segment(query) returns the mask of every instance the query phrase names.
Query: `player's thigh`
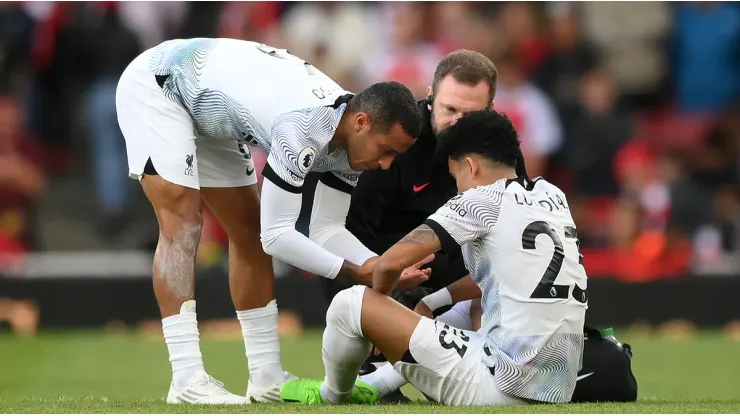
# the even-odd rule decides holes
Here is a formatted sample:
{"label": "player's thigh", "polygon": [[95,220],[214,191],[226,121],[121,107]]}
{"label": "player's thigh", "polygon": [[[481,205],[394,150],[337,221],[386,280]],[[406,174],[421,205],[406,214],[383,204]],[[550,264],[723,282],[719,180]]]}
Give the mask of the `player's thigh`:
{"label": "player's thigh", "polygon": [[146,174],[155,173],[167,182],[195,190],[199,189],[197,157],[193,123],[188,113],[178,104],[166,97],[155,76],[148,69],[148,53],[146,52],[134,60],[123,73],[119,81],[116,92],[116,108],[119,125],[125,140],[130,177],[139,180]]}
{"label": "player's thigh", "polygon": [[356,286],[346,290],[353,291],[360,287],[364,289],[360,322],[363,336],[382,352],[391,362],[399,361],[407,352],[412,335],[419,321],[422,317],[391,298],[371,289],[360,286]]}
{"label": "player's thigh", "polygon": [[260,206],[255,168],[248,147],[233,140],[210,140],[208,141],[196,141],[197,145],[199,177],[203,199],[224,228],[232,241],[246,239],[259,241],[260,226]]}
{"label": "player's thigh", "polygon": [[461,330],[431,319],[423,318],[414,331],[409,344],[409,351],[403,360],[394,364],[394,368],[413,385],[434,401],[449,405],[494,405],[523,404],[521,400],[505,394],[499,390],[492,371],[481,362],[484,352],[485,337],[475,332]]}

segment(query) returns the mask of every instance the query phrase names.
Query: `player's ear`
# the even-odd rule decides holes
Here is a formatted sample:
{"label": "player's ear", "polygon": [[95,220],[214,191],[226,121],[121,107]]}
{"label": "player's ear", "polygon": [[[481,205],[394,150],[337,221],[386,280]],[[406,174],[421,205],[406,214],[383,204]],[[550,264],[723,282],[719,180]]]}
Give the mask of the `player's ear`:
{"label": "player's ear", "polygon": [[495,100],[492,100],[490,105],[489,110],[492,109],[495,103]]}
{"label": "player's ear", "polygon": [[371,120],[369,114],[365,112],[357,112],[354,117],[355,125],[355,129],[357,133],[361,132],[366,131],[370,129]]}
{"label": "player's ear", "polygon": [[470,157],[466,157],[465,160],[466,165],[472,176],[475,176],[478,172],[480,167],[478,161],[474,158]]}

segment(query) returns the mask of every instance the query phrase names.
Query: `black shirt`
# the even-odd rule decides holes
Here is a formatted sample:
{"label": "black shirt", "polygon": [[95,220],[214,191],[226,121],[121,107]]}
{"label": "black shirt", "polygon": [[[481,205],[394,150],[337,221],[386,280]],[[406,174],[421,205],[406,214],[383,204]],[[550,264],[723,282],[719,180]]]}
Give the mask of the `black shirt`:
{"label": "black shirt", "polygon": [[[405,153],[397,157],[389,169],[363,172],[356,187],[353,191],[351,204],[345,227],[371,250],[380,255],[412,230],[419,226],[440,207],[457,193],[455,181],[449,173],[446,160],[435,157],[436,139],[431,126],[431,113],[425,100],[419,102],[424,118],[424,126],[421,134],[412,147]],[[466,275],[461,253],[458,249],[455,253],[438,252],[433,262],[428,266],[432,268],[432,276],[424,285],[436,290]],[[329,280],[326,285],[339,289],[336,282]]]}

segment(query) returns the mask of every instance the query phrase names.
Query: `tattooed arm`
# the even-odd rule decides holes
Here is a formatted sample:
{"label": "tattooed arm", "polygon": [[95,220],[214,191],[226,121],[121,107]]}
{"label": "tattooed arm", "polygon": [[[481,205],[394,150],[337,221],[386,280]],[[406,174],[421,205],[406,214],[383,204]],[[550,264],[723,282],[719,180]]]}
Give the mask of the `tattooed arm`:
{"label": "tattooed arm", "polygon": [[441,249],[441,243],[434,230],[427,225],[421,225],[412,231],[389,249],[380,257],[375,265],[372,278],[372,288],[379,292],[389,295],[396,285],[403,270],[413,266],[418,268],[430,260],[430,256]]}

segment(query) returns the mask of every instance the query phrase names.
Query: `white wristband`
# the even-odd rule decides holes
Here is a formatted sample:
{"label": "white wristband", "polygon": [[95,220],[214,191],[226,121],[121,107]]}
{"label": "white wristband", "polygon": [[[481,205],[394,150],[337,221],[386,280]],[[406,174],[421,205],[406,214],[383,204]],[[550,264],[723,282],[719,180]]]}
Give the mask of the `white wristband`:
{"label": "white wristband", "polygon": [[422,298],[421,302],[423,302],[433,311],[445,306],[452,305],[452,299],[449,291],[446,287]]}

